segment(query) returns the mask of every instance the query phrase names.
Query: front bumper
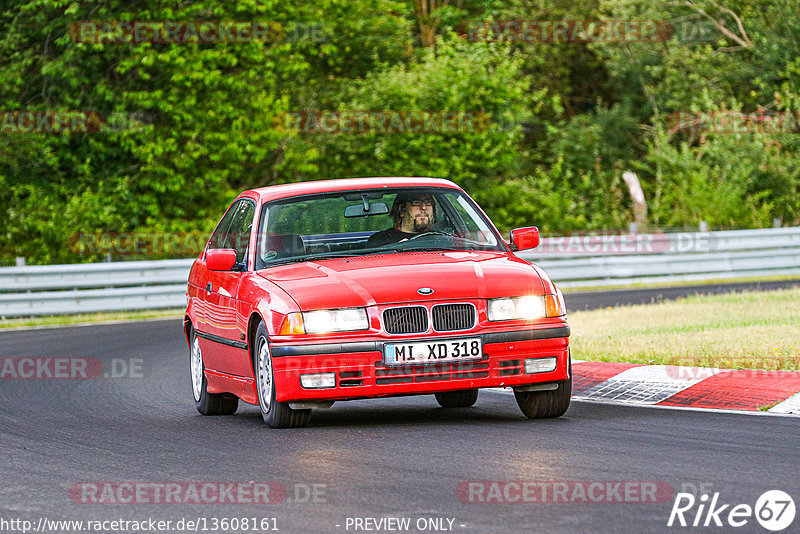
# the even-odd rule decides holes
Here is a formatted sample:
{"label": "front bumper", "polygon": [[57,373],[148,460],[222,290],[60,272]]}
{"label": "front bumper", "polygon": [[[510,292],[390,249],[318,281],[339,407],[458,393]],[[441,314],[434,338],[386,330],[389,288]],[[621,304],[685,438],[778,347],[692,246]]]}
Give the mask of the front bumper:
{"label": "front bumper", "polygon": [[[304,344],[273,343],[270,347],[273,358],[273,373],[279,402],[341,400],[432,393],[465,389],[524,385],[559,381],[569,378],[568,351],[570,329],[564,322],[561,326],[479,334],[483,342],[483,357],[479,360],[440,364],[397,366],[385,366],[383,360],[383,348],[388,340],[350,340],[338,343]],[[300,375],[335,372],[336,387],[321,389],[306,389],[301,386]],[[553,371],[530,374],[525,373],[524,360],[528,358],[543,358],[556,357],[557,364]]]}

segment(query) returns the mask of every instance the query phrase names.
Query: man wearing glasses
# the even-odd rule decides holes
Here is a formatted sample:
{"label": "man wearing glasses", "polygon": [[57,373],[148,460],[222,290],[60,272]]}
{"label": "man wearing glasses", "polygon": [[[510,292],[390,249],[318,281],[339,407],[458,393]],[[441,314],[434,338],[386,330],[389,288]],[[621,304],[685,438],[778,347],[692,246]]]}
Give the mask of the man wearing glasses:
{"label": "man wearing glasses", "polygon": [[394,224],[392,228],[377,232],[370,237],[367,243],[367,248],[373,248],[410,239],[416,235],[429,231],[435,220],[436,209],[433,197],[426,193],[401,193],[397,195],[391,208],[390,215],[393,219]]}

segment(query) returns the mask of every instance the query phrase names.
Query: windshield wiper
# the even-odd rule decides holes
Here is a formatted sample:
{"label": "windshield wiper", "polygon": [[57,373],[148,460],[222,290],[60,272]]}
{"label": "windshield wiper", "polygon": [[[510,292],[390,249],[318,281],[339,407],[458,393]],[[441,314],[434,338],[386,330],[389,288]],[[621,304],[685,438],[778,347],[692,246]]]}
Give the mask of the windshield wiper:
{"label": "windshield wiper", "polygon": [[393,249],[397,252],[424,252],[428,251],[430,252],[453,251],[461,251],[461,250],[450,247],[420,246],[415,247],[406,247],[397,249]]}
{"label": "windshield wiper", "polygon": [[483,244],[469,240],[465,240],[464,243],[460,243],[456,246],[424,246],[406,247],[395,249],[394,250],[398,252],[409,252],[407,251],[420,252],[429,251],[433,252],[437,251],[464,252],[468,252],[478,250],[486,251],[487,250],[497,250],[496,247],[492,247],[491,245]]}
{"label": "windshield wiper", "polygon": [[400,251],[394,249],[378,250],[372,249],[367,251],[354,250],[348,251],[327,252],[301,255],[292,257],[283,258],[273,261],[266,261],[266,267],[281,265],[298,262],[311,261],[369,255],[377,254],[396,253]]}
{"label": "windshield wiper", "polygon": [[484,248],[496,246],[489,243],[482,242],[460,236],[454,236],[454,238],[462,243],[472,246]]}
{"label": "windshield wiper", "polygon": [[387,249],[381,250],[372,249],[368,250],[356,250],[314,254],[305,256],[303,261],[311,261],[325,259],[331,259],[347,257],[361,256],[382,254],[399,252],[398,250],[392,249]]}

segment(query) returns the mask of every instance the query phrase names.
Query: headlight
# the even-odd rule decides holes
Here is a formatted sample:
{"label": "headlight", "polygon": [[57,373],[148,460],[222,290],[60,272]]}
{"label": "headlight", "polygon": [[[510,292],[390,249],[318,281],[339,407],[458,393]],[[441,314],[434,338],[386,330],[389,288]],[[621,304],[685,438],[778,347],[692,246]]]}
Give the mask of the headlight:
{"label": "headlight", "polygon": [[545,297],[541,296],[522,296],[524,297],[488,299],[488,317],[490,321],[502,321],[519,319],[532,320],[546,317]]}
{"label": "headlight", "polygon": [[348,331],[369,330],[369,322],[365,308],[346,308],[348,309],[324,310],[318,310],[302,313],[303,320],[306,332],[310,334],[315,334],[340,331]]}

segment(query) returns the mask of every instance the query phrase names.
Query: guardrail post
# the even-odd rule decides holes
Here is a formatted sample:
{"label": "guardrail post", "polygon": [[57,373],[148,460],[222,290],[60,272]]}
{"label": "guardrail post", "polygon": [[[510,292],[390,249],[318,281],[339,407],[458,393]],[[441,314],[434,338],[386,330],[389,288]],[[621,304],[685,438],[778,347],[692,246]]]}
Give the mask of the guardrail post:
{"label": "guardrail post", "polygon": [[631,171],[625,171],[622,176],[623,180],[627,186],[633,202],[635,223],[639,226],[644,227],[647,225],[647,214],[648,210],[646,201],[637,174]]}
{"label": "guardrail post", "polygon": [[26,265],[26,258],[24,257],[16,257],[16,265],[17,267],[21,267]]}

